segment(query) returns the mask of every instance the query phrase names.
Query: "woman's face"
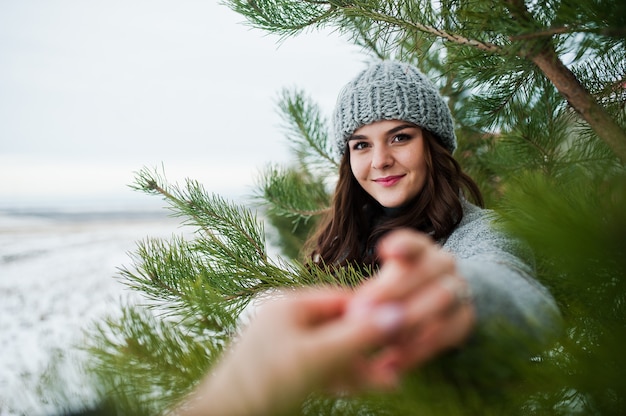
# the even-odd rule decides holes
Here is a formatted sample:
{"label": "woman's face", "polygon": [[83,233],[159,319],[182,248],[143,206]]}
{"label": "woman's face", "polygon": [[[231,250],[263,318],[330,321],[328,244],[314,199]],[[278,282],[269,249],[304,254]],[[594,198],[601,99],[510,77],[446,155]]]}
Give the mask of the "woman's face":
{"label": "woman's face", "polygon": [[382,120],[358,128],[351,137],[348,142],[350,164],[352,172],[361,187],[371,196],[383,206],[391,208],[402,206],[419,194],[423,187],[426,179],[427,169],[424,157],[424,147],[422,130],[414,124],[398,120]]}

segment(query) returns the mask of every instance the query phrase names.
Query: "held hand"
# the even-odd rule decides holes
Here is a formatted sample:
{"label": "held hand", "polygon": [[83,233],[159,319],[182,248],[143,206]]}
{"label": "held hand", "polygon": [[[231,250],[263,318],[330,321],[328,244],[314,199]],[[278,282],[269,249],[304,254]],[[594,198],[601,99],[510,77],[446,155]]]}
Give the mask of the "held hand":
{"label": "held hand", "polygon": [[406,315],[401,333],[395,340],[395,348],[388,348],[388,361],[396,363],[398,370],[405,370],[426,362],[445,350],[461,345],[471,333],[475,323],[475,313],[467,283],[456,271],[454,258],[439,247],[426,235],[410,230],[399,230],[387,235],[379,245],[378,252],[381,259],[382,266],[376,277],[364,284],[358,292],[351,306],[352,310],[388,302],[401,303],[406,307]]}
{"label": "held hand", "polygon": [[362,310],[358,315],[346,316],[345,312],[353,294],[345,290],[336,288],[301,290],[284,293],[281,298],[262,305],[254,319],[217,366],[215,372],[206,379],[186,403],[186,414],[253,415],[286,413],[315,389],[338,386],[351,389],[367,386],[382,388],[393,382],[397,375],[369,353],[383,344],[403,321],[403,311],[397,306],[380,304],[376,307]]}

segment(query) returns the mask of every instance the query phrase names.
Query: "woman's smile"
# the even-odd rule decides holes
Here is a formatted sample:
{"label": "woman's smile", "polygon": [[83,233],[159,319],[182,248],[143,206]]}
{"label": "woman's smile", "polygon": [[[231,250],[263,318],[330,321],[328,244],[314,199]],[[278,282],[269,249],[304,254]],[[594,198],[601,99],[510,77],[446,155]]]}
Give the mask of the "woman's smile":
{"label": "woman's smile", "polygon": [[388,187],[390,187],[394,185],[400,181],[405,175],[394,175],[385,177],[382,178],[374,179],[374,182],[378,183],[383,186]]}

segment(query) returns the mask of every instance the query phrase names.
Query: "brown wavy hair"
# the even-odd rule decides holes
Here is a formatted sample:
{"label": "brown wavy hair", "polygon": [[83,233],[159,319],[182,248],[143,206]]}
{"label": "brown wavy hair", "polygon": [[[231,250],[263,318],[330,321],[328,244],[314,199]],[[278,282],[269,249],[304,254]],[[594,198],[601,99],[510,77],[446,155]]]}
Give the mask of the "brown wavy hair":
{"label": "brown wavy hair", "polygon": [[315,263],[338,267],[349,265],[377,267],[375,247],[377,242],[384,234],[394,229],[407,227],[429,234],[436,240],[447,237],[461,221],[463,214],[461,197],[469,197],[476,205],[483,206],[482,195],[477,185],[462,169],[446,148],[442,146],[433,133],[423,129],[425,163],[427,167],[427,178],[421,191],[412,201],[401,208],[392,216],[387,215],[384,208],[361,187],[352,173],[349,160],[349,149],[343,155],[339,168],[339,177],[331,206],[316,231],[304,245],[305,258]]}

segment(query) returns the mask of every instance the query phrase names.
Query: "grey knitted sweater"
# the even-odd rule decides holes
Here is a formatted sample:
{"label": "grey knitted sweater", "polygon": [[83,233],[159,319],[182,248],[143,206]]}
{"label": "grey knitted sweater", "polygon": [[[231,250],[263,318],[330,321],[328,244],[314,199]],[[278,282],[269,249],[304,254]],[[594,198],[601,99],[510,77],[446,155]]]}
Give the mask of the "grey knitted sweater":
{"label": "grey knitted sweater", "polygon": [[458,271],[468,282],[471,288],[477,315],[478,330],[492,322],[498,321],[519,329],[535,337],[550,338],[560,326],[560,314],[554,299],[546,289],[533,278],[533,268],[519,256],[523,250],[520,243],[494,228],[492,223],[496,216],[492,211],[484,209],[463,201],[464,216],[461,222],[447,239],[438,242],[456,258]]}

